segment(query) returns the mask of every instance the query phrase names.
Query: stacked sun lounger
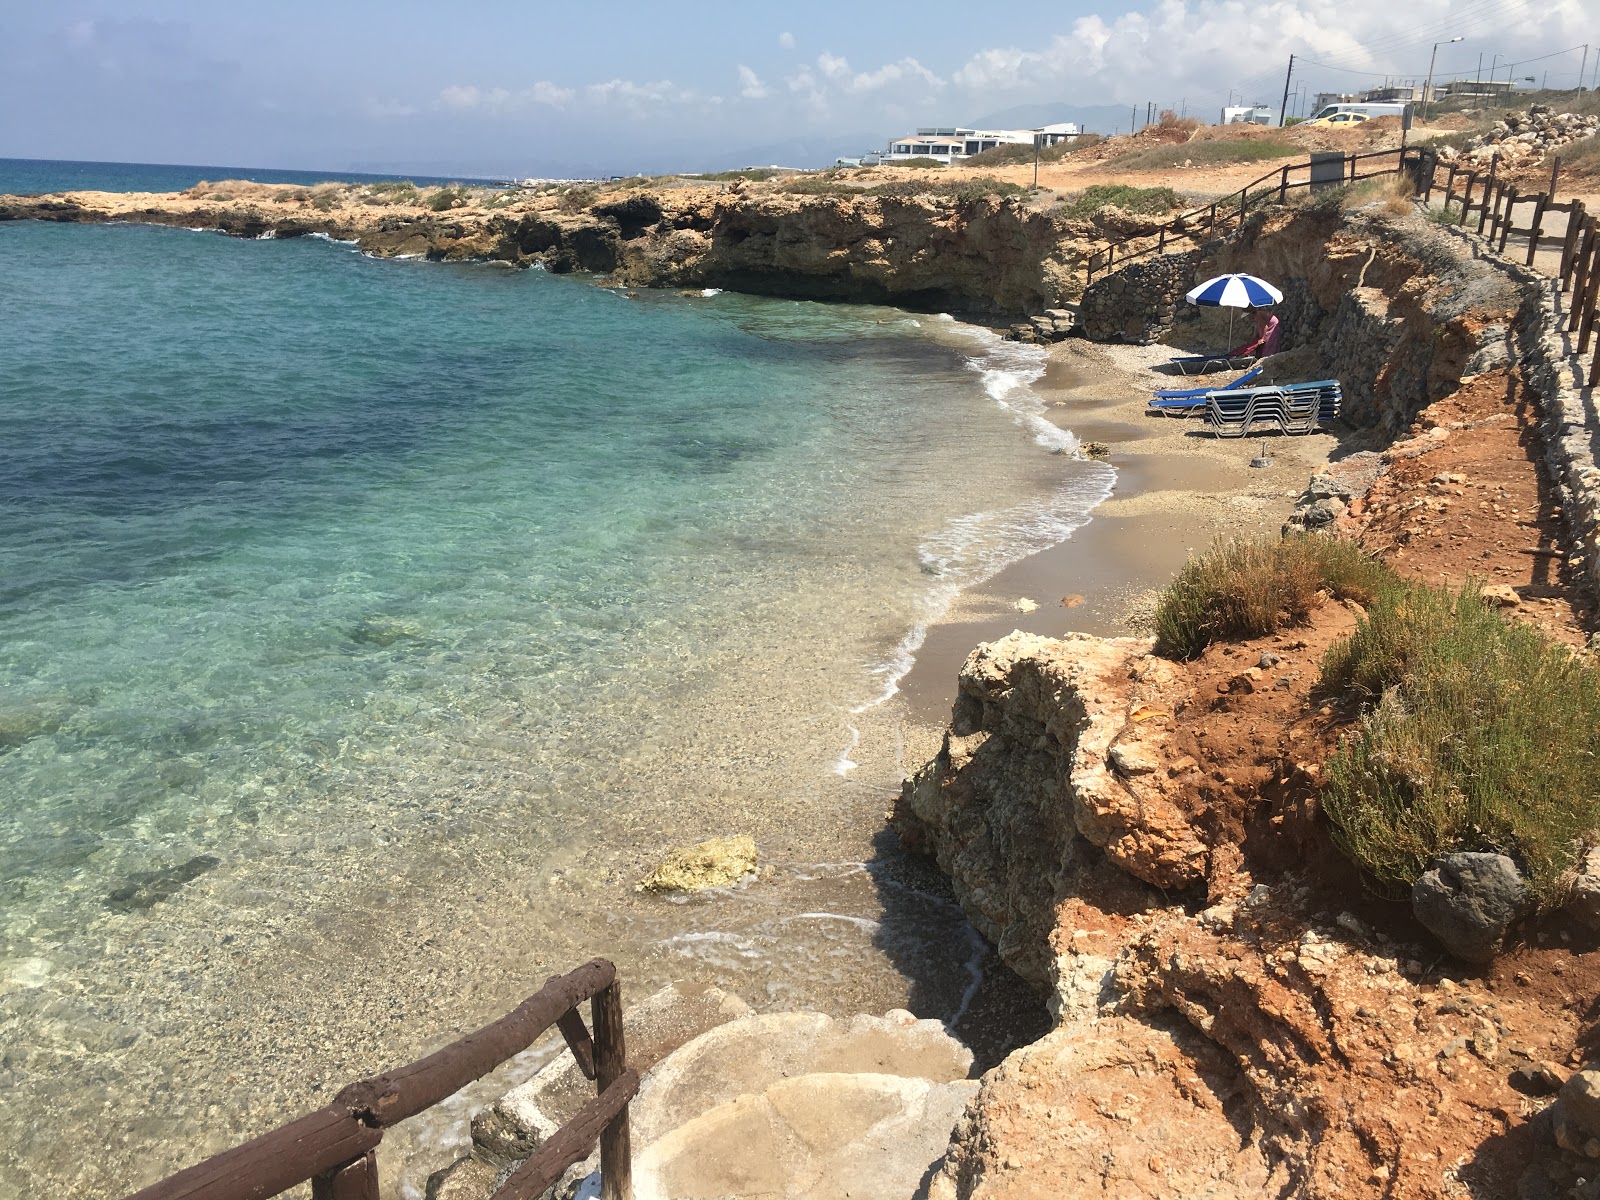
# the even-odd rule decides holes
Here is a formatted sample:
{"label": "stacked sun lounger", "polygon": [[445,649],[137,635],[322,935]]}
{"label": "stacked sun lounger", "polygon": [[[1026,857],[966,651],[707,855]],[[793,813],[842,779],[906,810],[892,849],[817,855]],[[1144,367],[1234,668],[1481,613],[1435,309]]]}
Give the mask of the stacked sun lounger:
{"label": "stacked sun lounger", "polygon": [[1257,356],[1253,354],[1237,355],[1224,352],[1216,355],[1196,355],[1172,357],[1169,362],[1185,375],[1203,374],[1213,369],[1237,368],[1248,366],[1256,361]]}
{"label": "stacked sun lounger", "polygon": [[1206,403],[1206,423],[1218,437],[1243,437],[1257,425],[1275,425],[1285,434],[1308,433],[1338,418],[1342,396],[1338,380],[1326,380],[1309,383],[1219,390],[1209,392]]}
{"label": "stacked sun lounger", "polygon": [[[1205,387],[1184,389],[1162,389],[1155,391],[1154,398],[1147,403],[1150,411],[1170,416],[1193,416],[1205,412],[1208,396],[1219,388]],[[1259,364],[1223,387],[1237,388],[1255,379],[1265,370],[1265,364]]]}

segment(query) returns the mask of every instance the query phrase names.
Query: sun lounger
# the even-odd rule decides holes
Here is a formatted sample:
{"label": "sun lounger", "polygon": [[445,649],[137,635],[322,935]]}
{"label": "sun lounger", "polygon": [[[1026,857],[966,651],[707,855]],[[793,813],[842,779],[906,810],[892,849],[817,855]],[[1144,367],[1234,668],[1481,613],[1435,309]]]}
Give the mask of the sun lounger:
{"label": "sun lounger", "polygon": [[[1157,400],[1198,399],[1203,403],[1206,394],[1218,388],[1212,387],[1200,387],[1185,389],[1156,389],[1154,395]],[[1260,363],[1230,383],[1218,386],[1228,388],[1238,388],[1248,383],[1260,375],[1265,369],[1265,363]]]}
{"label": "sun lounger", "polygon": [[1257,356],[1253,354],[1236,354],[1232,352],[1223,352],[1218,354],[1182,356],[1172,357],[1169,361],[1181,374],[1188,375],[1204,374],[1213,369],[1235,369],[1248,366],[1255,362]]}
{"label": "sun lounger", "polygon": [[1338,380],[1326,380],[1309,383],[1255,388],[1218,389],[1209,393],[1206,402],[1206,423],[1218,437],[1244,437],[1255,425],[1274,425],[1285,434],[1309,433],[1339,416],[1342,394]]}

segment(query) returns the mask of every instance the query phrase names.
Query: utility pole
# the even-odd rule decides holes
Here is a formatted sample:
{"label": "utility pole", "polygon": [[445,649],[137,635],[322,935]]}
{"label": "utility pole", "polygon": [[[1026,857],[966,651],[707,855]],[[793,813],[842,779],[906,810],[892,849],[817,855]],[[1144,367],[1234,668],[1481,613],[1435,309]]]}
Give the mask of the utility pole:
{"label": "utility pole", "polygon": [[1432,100],[1432,85],[1438,45],[1443,44],[1449,44],[1463,40],[1461,35],[1442,42],[1434,42],[1427,82],[1424,88],[1423,102],[1424,106],[1424,120],[1427,120],[1427,110]]}
{"label": "utility pole", "polygon": [[1588,43],[1583,44],[1583,58],[1578,78],[1579,91],[1581,91],[1583,87],[1584,76],[1586,71],[1587,61]]}
{"label": "utility pole", "polygon": [[1136,133],[1137,121],[1137,105],[1132,107],[1130,119],[1130,137]]}
{"label": "utility pole", "polygon": [[1280,128],[1286,123],[1288,97],[1295,55],[1290,54],[1284,88],[1282,104],[1280,110]]}
{"label": "utility pole", "polygon": [[1477,68],[1475,76],[1475,88],[1481,88],[1482,76],[1482,55],[1480,51],[1478,58]]}

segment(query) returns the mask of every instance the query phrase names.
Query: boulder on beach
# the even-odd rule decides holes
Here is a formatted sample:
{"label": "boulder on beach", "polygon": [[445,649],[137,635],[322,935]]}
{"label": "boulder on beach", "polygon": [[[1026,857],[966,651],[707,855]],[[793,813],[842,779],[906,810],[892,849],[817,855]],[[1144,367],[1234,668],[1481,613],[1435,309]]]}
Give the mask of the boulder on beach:
{"label": "boulder on beach", "polygon": [[637,884],[638,891],[670,891],[693,892],[732,885],[755,873],[757,866],[757,849],[753,838],[747,835],[713,838],[693,846],[672,850],[656,868]]}

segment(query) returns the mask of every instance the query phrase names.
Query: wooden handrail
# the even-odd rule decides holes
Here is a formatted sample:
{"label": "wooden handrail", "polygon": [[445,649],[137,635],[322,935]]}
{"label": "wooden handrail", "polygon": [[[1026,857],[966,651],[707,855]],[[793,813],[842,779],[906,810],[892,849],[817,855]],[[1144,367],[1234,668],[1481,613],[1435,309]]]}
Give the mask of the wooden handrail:
{"label": "wooden handrail", "polygon": [[[603,1200],[627,1200],[632,1195],[627,1104],[637,1089],[638,1075],[626,1068],[619,988],[613,963],[598,958],[564,976],[555,976],[507,1016],[414,1063],[344,1087],[328,1106],[215,1156],[131,1195],[127,1200],[265,1200],[310,1179],[315,1200],[378,1200],[378,1182],[374,1153],[387,1127],[434,1106],[523,1050],[553,1025],[559,1025],[585,1076],[596,1079],[599,1095],[527,1162],[517,1175],[553,1180],[601,1141]],[[590,999],[594,1034],[592,1042],[575,1008]],[[507,1200],[539,1193],[502,1191]]]}
{"label": "wooden handrail", "polygon": [[[1205,226],[1208,233],[1232,215],[1229,210],[1237,200],[1237,218],[1241,228],[1251,202],[1261,197],[1250,197],[1250,191],[1274,180],[1279,202],[1286,198],[1288,190],[1311,186],[1311,179],[1289,182],[1289,172],[1311,168],[1310,158],[1305,163],[1285,165],[1248,183],[1237,191],[1171,218],[1156,230],[1124,238],[1090,255],[1085,265],[1087,279],[1092,282],[1096,274],[1116,263],[1165,251],[1167,233],[1185,234],[1191,222],[1204,215],[1208,217]],[[1403,147],[1346,156],[1346,176],[1350,182],[1384,172],[1358,174],[1356,163],[1370,159],[1397,156],[1396,171],[1403,170],[1408,158],[1420,153],[1414,148]],[[1158,245],[1139,250],[1126,249],[1132,243],[1153,237],[1158,238]]]}

